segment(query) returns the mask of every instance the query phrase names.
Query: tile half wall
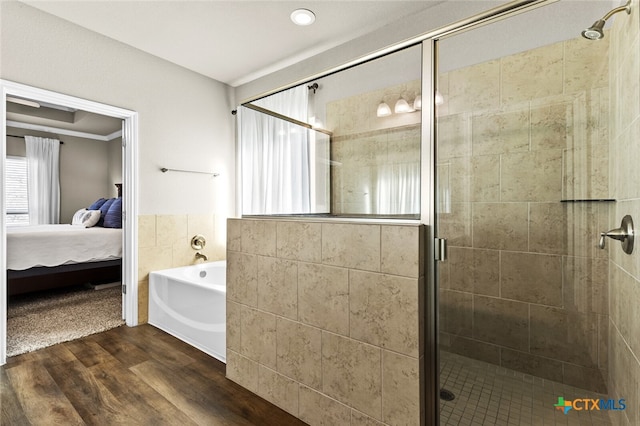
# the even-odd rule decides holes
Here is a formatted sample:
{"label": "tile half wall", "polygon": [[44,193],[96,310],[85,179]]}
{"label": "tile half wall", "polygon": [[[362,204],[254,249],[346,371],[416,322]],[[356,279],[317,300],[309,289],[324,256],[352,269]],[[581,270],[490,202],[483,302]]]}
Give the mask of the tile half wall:
{"label": "tile half wall", "polygon": [[419,369],[423,349],[420,345],[420,288],[423,281],[420,255],[423,227],[416,225],[388,225],[280,220],[229,219],[227,233],[227,377],[308,423],[315,424],[420,424]]}

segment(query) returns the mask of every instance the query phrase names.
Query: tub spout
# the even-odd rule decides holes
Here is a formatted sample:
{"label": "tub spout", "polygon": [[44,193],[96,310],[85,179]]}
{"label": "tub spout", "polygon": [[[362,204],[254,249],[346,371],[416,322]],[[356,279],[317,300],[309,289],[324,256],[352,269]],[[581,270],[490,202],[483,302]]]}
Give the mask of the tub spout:
{"label": "tub spout", "polygon": [[208,260],[208,257],[206,255],[199,252],[196,252],[195,256],[196,258],[196,260],[200,259],[204,259],[202,260],[206,261]]}

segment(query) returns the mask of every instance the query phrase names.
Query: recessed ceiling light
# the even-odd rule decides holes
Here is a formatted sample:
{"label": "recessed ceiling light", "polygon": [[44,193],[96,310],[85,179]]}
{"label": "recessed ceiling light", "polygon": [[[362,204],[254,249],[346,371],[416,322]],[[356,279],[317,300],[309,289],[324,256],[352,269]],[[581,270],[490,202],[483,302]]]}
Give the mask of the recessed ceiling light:
{"label": "recessed ceiling light", "polygon": [[293,22],[297,25],[304,26],[311,25],[315,20],[315,14],[311,11],[307,9],[296,9],[291,13],[290,17]]}

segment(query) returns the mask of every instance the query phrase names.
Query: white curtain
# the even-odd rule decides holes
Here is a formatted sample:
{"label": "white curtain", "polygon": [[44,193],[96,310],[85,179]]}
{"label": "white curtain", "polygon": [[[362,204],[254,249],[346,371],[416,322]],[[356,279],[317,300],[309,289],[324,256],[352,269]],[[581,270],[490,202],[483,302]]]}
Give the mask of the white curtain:
{"label": "white curtain", "polygon": [[420,167],[419,163],[405,163],[401,164],[384,165],[379,167],[378,172],[376,202],[376,214],[395,215],[419,214],[420,210],[419,199],[420,201]]}
{"label": "white curtain", "polygon": [[60,140],[29,136],[25,136],[28,173],[28,200],[30,225],[59,223],[60,199],[59,172],[59,154]]}
{"label": "white curtain", "polygon": [[[242,173],[242,214],[298,214],[310,212],[310,174],[309,129],[247,108],[239,108]],[[308,90],[305,84],[254,102],[264,108],[303,122],[308,122]]]}

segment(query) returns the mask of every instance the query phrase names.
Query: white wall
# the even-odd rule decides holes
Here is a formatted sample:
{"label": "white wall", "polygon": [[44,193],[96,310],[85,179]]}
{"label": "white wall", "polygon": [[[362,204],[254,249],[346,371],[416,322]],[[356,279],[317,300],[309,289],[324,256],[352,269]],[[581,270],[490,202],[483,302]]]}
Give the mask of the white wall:
{"label": "white wall", "polygon": [[[220,218],[233,215],[234,159],[234,127],[230,112],[233,104],[228,86],[75,25],[21,3],[2,1],[0,7],[0,78],[133,110],[139,112],[139,214],[154,214],[215,213]],[[215,171],[221,174],[215,179],[202,175],[171,173],[164,174],[159,171],[160,167]]]}

